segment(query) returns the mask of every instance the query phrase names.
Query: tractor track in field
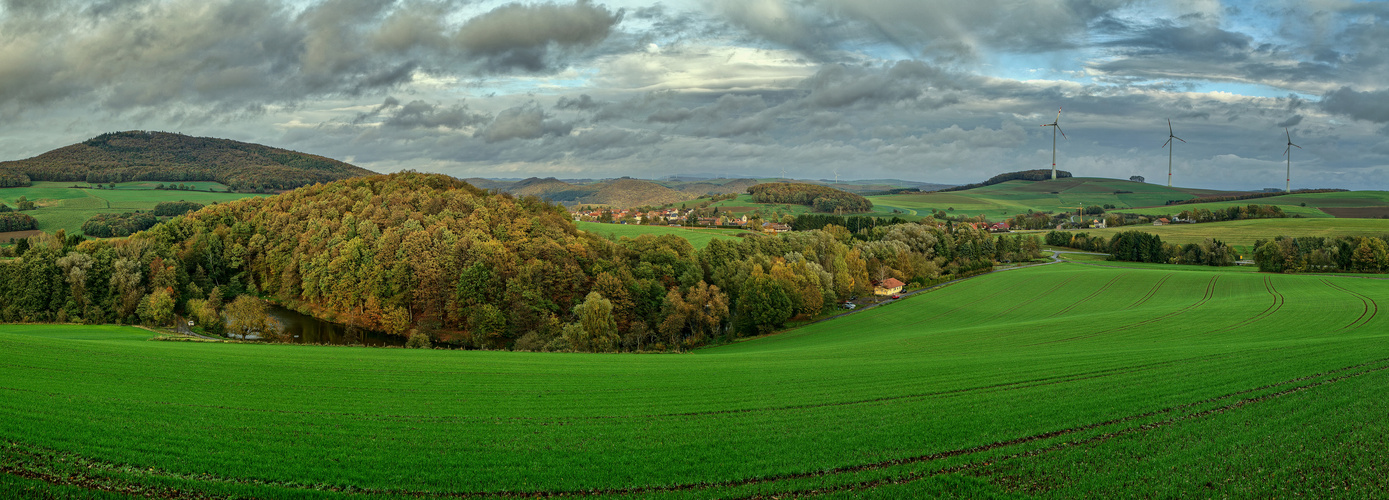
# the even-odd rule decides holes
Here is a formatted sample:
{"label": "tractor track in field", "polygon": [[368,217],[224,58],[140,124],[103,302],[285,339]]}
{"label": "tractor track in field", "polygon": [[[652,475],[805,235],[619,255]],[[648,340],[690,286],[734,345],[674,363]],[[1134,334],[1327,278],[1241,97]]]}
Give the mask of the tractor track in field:
{"label": "tractor track in field", "polygon": [[1266,292],[1272,296],[1273,301],[1268,308],[1256,315],[1231,325],[1204,333],[1203,335],[1209,335],[1222,333],[1248,326],[1264,319],[1278,312],[1286,302],[1285,296],[1275,288],[1272,282],[1272,278],[1268,276],[1263,276],[1263,282]]}
{"label": "tractor track in field", "polygon": [[865,481],[830,487],[731,497],[740,500],[776,499],[809,495],[820,495],[839,492],[864,490],[891,484],[905,484],[921,480],[926,478],[984,468],[1006,461],[1037,456],[1064,449],[1104,442],[1115,438],[1169,426],[1182,422],[1224,413],[1250,405],[1305,391],[1344,380],[1382,371],[1389,370],[1389,366],[1379,366],[1260,396],[1238,400],[1222,406],[1101,434],[1084,439],[1059,443],[1033,450],[1007,455],[983,462],[968,463],[927,472],[914,472],[894,477]]}
{"label": "tractor track in field", "polygon": [[1207,303],[1214,297],[1215,287],[1220,277],[1216,275],[1209,280],[1203,297],[1196,302],[1192,304],[1172,312],[1153,318],[1099,332],[1050,341],[1029,344],[1025,346],[1033,346],[1067,342],[1091,338],[1114,332],[1124,331],[1165,320],[1191,311]]}
{"label": "tractor track in field", "polygon": [[[1084,438],[1052,444],[1044,447],[945,468],[835,486],[723,498],[766,499],[859,490],[890,484],[908,483],[929,477],[982,468],[1004,461],[1041,455],[1063,449],[1091,444],[1226,412],[1250,405],[1364,375],[1389,370],[1389,357],[1195,401],[1094,423],[976,446],[904,458],[804,472],[786,473],[736,480],[652,486],[571,490],[495,491],[440,491],[366,488],[340,485],[317,485],[245,478],[230,478],[204,474],[177,473],[161,469],[91,461],[72,453],[51,451],[12,441],[4,441],[5,451],[31,457],[39,464],[58,458],[89,470],[134,471],[144,475],[228,484],[255,485],[302,491],[319,491],[355,494],[445,498],[545,498],[641,495],[738,487],[849,474],[972,455],[1045,440],[1173,413],[1214,403],[1227,402],[1220,406],[1115,430]],[[51,483],[86,487],[103,482],[85,475],[73,482],[71,473],[61,476],[29,468],[18,469],[8,462],[0,464],[0,472],[43,480]],[[151,498],[189,499],[220,498],[224,496],[186,492],[166,488],[152,493]],[[1225,402],[1249,394],[1280,388],[1275,392]]]}
{"label": "tractor track in field", "polygon": [[245,412],[354,418],[363,421],[429,422],[433,423],[450,422],[528,422],[565,424],[570,422],[633,419],[656,419],[717,416],[769,412],[790,411],[883,403],[940,397],[949,397],[974,393],[998,392],[1025,389],[1078,381],[1133,374],[1168,366],[1228,357],[1232,354],[1212,354],[1122,367],[955,389],[857,400],[769,407],[656,414],[600,415],[573,417],[518,417],[405,415],[250,408],[235,406],[101,397],[86,395],[81,396],[7,387],[0,387],[0,391],[7,391],[37,394],[54,398],[80,398],[93,401],[116,402],[134,405],[155,405]]}
{"label": "tractor track in field", "polygon": [[1103,286],[1084,298],[1048,316],[1050,318],[1068,313],[1077,307],[1091,300],[1104,292],[1126,275],[1131,273],[1131,271],[1120,274],[1116,276]]}
{"label": "tractor track in field", "polygon": [[1006,316],[1011,313],[1046,297],[1069,284],[1077,278],[1073,275],[1064,280],[1045,291],[1034,295],[1033,297],[1027,300],[1021,301],[1002,311],[984,320],[975,323],[976,326],[982,324],[987,323]]}
{"label": "tractor track in field", "polygon": [[1159,292],[1162,287],[1175,273],[1167,273],[1154,284],[1154,285],[1145,295],[1135,302],[1127,307],[1126,309],[1131,309],[1140,306],[1153,298]]}
{"label": "tractor track in field", "polygon": [[1335,331],[1338,332],[1357,329],[1362,326],[1369,323],[1377,314],[1379,308],[1377,302],[1368,296],[1342,287],[1334,284],[1324,278],[1319,281],[1332,288],[1351,295],[1361,300],[1364,307],[1361,315],[1354,321]]}

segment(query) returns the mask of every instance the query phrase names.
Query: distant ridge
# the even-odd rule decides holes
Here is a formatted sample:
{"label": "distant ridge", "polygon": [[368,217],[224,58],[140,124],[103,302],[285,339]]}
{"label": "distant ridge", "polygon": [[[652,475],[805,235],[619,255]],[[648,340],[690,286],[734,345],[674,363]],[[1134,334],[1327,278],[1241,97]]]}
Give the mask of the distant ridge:
{"label": "distant ridge", "polygon": [[690,200],[707,195],[744,192],[748,187],[759,183],[754,179],[722,179],[691,182],[671,181],[651,181],[627,177],[582,183],[573,183],[551,177],[547,178],[534,177],[516,181],[470,178],[464,180],[476,187],[509,193],[518,196],[534,196],[553,202],[570,206],[597,205],[627,208],[646,206],[658,206]]}
{"label": "distant ridge", "polygon": [[[1011,172],[997,175],[983,182],[952,187],[938,190],[942,192],[959,191],[967,190],[1001,183],[1013,180],[1040,181],[1051,180],[1052,171],[1048,169],[1035,169],[1030,170]],[[1072,178],[1071,172],[1058,170],[1054,172],[1057,179]]]}
{"label": "distant ridge", "polygon": [[375,174],[368,170],[330,158],[261,145],[225,139],[199,137],[163,132],[129,131],[103,134],[84,142],[61,148],[24,160],[0,162],[0,177],[27,176],[30,180],[99,183],[137,181],[217,181],[239,191],[287,190],[311,184]]}

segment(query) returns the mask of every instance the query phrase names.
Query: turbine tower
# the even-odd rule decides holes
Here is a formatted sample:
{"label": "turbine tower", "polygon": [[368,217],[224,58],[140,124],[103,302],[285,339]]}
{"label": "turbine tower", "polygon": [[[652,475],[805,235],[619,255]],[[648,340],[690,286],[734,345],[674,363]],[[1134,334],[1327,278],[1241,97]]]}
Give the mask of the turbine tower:
{"label": "turbine tower", "polygon": [[[1162,147],[1166,147],[1172,142],[1172,138],[1185,143],[1185,141],[1175,136],[1169,118],[1169,137]],[[1172,150],[1176,147],[1172,144],[1172,148],[1169,148],[1169,174],[1167,186],[1172,187]]]}
{"label": "turbine tower", "polygon": [[1057,179],[1056,168],[1056,133],[1060,132],[1062,137],[1066,138],[1064,131],[1061,130],[1059,126],[1059,118],[1061,114],[1061,109],[1059,106],[1057,118],[1052,123],[1046,124],[1042,124],[1041,126],[1045,127],[1049,126],[1054,127],[1053,134],[1052,180]]}
{"label": "turbine tower", "polygon": [[1291,156],[1290,151],[1292,147],[1296,147],[1302,149],[1301,147],[1291,142],[1290,132],[1285,126],[1285,133],[1287,136],[1287,146],[1283,155],[1287,157],[1287,174],[1285,188],[1285,192],[1290,192],[1290,168]]}

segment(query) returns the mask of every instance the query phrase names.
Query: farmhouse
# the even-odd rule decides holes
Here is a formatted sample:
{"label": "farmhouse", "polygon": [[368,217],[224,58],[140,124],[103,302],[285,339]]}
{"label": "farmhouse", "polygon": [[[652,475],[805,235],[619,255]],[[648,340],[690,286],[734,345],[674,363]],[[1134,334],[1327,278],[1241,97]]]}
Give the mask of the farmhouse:
{"label": "farmhouse", "polygon": [[875,295],[890,295],[900,293],[905,284],[902,282],[894,278],[888,278],[874,283],[874,291]]}

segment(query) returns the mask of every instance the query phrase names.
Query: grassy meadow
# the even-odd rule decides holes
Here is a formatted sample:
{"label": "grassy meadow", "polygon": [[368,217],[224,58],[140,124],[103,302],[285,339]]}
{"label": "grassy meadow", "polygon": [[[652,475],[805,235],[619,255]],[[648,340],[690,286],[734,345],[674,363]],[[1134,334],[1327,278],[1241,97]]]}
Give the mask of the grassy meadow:
{"label": "grassy meadow", "polygon": [[1337,216],[1321,209],[1325,208],[1333,212],[1339,209],[1384,209],[1389,214],[1389,191],[1349,191],[1345,192],[1293,194],[1246,200],[1222,202],[1197,203],[1134,209],[1115,210],[1120,212],[1144,215],[1174,215],[1182,211],[1203,208],[1209,210],[1214,210],[1253,204],[1278,206],[1287,214],[1310,218],[1328,218]]}
{"label": "grassy meadow", "polygon": [[679,355],[563,354],[153,342],[148,331],[118,326],[0,325],[0,467],[0,495],[97,494],[96,489],[169,497],[340,498],[573,496],[599,498],[942,498],[1287,497],[1299,492],[1366,499],[1388,490],[1389,318],[1378,306],[1389,299],[1389,280],[1265,274],[1169,266],[1130,268],[1064,263],[989,274],[853,315],[768,336]]}
{"label": "grassy meadow", "polygon": [[1139,225],[1100,229],[1086,229],[1077,231],[1109,237],[1119,232],[1135,230],[1159,235],[1163,241],[1179,244],[1199,243],[1208,238],[1218,239],[1235,248],[1244,255],[1250,255],[1256,240],[1270,240],[1277,236],[1300,237],[1371,236],[1389,236],[1389,219],[1309,218],[1285,218],[1281,219],[1261,219],[1192,224],[1172,224],[1161,226]]}
{"label": "grassy meadow", "polygon": [[581,230],[601,235],[610,235],[616,237],[635,238],[645,234],[656,235],[673,234],[689,241],[695,249],[705,248],[712,239],[739,239],[738,234],[749,232],[741,230],[698,228],[642,225],[622,224],[608,224],[593,222],[576,222],[577,226]]}
{"label": "grassy meadow", "polygon": [[[1015,180],[963,191],[908,194],[868,197],[876,206],[897,209],[921,216],[929,215],[935,211],[945,211],[952,215],[978,216],[983,215],[994,221],[1002,220],[1020,213],[1050,211],[1055,212],[1072,211],[1085,206],[1102,206],[1108,204],[1123,208],[1162,205],[1169,200],[1186,200],[1211,191],[1171,187],[1113,179],[1073,177],[1069,178],[1036,182]],[[1117,194],[1116,191],[1132,191]]]}
{"label": "grassy meadow", "polygon": [[[0,200],[13,208],[21,196],[37,203],[37,210],[24,212],[35,218],[40,230],[51,233],[64,228],[68,234],[80,234],[82,224],[92,216],[103,213],[121,213],[139,210],[152,210],[159,202],[184,200],[207,204],[224,202],[252,196],[266,196],[253,194],[225,192],[228,186],[213,182],[184,182],[201,191],[155,190],[160,182],[136,182],[118,183],[115,190],[107,188],[100,189],[74,188],[74,184],[87,187],[87,183],[57,182],[34,182],[31,187],[0,188]],[[207,192],[210,187],[218,192]]]}

